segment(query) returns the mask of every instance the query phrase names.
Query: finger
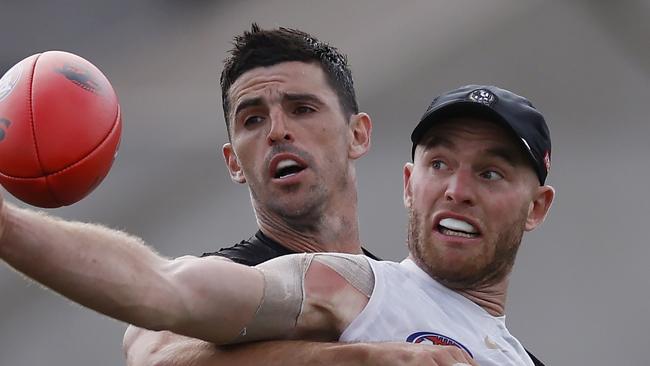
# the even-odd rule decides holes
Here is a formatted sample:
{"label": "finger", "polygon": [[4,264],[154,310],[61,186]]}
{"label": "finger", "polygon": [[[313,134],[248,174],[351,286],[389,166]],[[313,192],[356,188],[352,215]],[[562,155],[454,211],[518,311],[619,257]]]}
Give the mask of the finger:
{"label": "finger", "polygon": [[[454,346],[446,346],[444,349],[444,352],[435,352],[433,356],[436,365],[445,366],[478,366],[478,365],[469,354],[465,351],[461,349]],[[438,351],[443,350],[441,347]]]}
{"label": "finger", "polygon": [[453,346],[446,346],[437,349],[431,353],[432,359],[436,366],[472,366],[464,361],[468,360],[463,353],[457,347]]}
{"label": "finger", "polygon": [[455,347],[455,349],[454,357],[457,363],[453,363],[452,366],[478,366],[478,363],[470,356],[468,352],[459,348]]}

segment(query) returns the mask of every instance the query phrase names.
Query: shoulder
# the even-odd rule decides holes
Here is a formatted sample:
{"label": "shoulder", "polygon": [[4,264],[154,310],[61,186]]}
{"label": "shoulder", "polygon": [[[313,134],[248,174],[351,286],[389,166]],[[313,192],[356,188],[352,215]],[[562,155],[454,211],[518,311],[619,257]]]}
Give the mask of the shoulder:
{"label": "shoulder", "polygon": [[365,248],[363,247],[361,248],[364,255],[372,259],[377,261],[381,261],[382,259],[372,253],[368,250]]}
{"label": "shoulder", "polygon": [[302,253],[287,255],[275,258],[255,266],[268,276],[287,277],[297,277],[304,281],[305,287],[310,286],[321,289],[331,288],[348,284],[366,296],[371,294],[374,283],[374,277],[372,267],[370,263],[373,260],[363,255],[358,255],[338,253]]}
{"label": "shoulder", "polygon": [[370,264],[372,260],[363,255],[356,255],[333,253],[320,253],[314,255],[312,262],[305,276],[304,291],[306,299],[305,307],[311,306],[317,309],[325,309],[334,325],[339,336],[343,331],[361,312],[367,304],[374,290],[374,274]]}
{"label": "shoulder", "polygon": [[256,266],[259,268],[269,268],[283,266],[287,266],[295,268],[300,268],[305,272],[316,263],[324,265],[337,272],[362,271],[372,273],[370,262],[378,262],[361,254],[352,254],[328,252],[326,253],[294,253],[287,255],[276,257]]}
{"label": "shoulder", "polygon": [[335,290],[346,287],[353,289],[368,299],[372,293],[374,286],[374,277],[373,268],[370,262],[377,262],[363,255],[358,255],[339,253],[316,253],[309,255],[312,257],[305,276],[305,283],[313,288],[316,287],[323,289]]}

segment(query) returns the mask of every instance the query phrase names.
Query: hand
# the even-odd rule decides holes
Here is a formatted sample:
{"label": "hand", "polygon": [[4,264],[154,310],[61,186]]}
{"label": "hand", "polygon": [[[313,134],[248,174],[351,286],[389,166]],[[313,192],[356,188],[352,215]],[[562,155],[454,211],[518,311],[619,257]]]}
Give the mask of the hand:
{"label": "hand", "polygon": [[391,342],[389,343],[377,343],[371,344],[376,347],[370,350],[368,356],[369,360],[368,364],[376,366],[460,366],[470,365],[479,366],[464,350],[454,346],[441,346],[426,344],[396,343]]}

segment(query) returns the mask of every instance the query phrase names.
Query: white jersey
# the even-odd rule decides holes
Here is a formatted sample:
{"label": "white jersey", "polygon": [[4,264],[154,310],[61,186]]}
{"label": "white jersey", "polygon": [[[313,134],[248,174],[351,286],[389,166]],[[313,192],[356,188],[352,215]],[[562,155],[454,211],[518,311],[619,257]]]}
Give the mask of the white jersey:
{"label": "white jersey", "polygon": [[495,317],[467,298],[445,287],[433,279],[408,258],[400,263],[369,260],[375,276],[374,290],[366,307],[352,322],[341,335],[340,340],[346,342],[361,342],[404,341],[414,343],[425,343],[443,345],[454,345],[465,350],[482,366],[534,365],[523,346],[510,334],[505,325],[505,317]]}

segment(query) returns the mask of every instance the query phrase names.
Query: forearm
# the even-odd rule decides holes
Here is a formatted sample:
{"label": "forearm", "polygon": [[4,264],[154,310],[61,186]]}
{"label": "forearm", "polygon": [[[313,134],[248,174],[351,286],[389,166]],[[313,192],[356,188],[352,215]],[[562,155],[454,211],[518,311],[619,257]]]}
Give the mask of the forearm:
{"label": "forearm", "polygon": [[177,335],[169,332],[153,332],[130,327],[125,336],[124,349],[127,362],[127,366],[219,366],[223,365],[254,366],[303,366],[334,365],[338,366],[367,365],[373,344],[353,344],[298,341],[277,341],[261,342],[225,347],[218,347],[212,344],[199,340]]}
{"label": "forearm", "polygon": [[123,349],[126,362],[126,366],[154,366],[177,365],[187,366],[196,365],[198,366],[208,364],[209,360],[214,355],[215,345],[204,341],[179,335],[168,331],[151,331],[133,326],[129,326],[124,336]]}
{"label": "forearm", "polygon": [[214,366],[231,365],[254,366],[302,366],[306,365],[315,366],[358,366],[369,365],[370,352],[374,345],[365,343],[348,344],[344,343],[331,343],[304,341],[269,341],[222,348],[215,352],[215,357],[212,358],[212,363],[199,364],[195,366]]}
{"label": "forearm", "polygon": [[144,328],[156,330],[167,330],[220,344],[232,341],[252,319],[262,297],[263,289],[263,277],[257,269],[211,258],[190,258],[171,260],[159,256],[139,239],[121,232],[97,225],[66,221],[6,204],[0,222],[0,257],[17,270],[74,301],[119,320]]}
{"label": "forearm", "polygon": [[[161,312],[177,307],[168,302],[175,297],[164,295],[167,291],[156,270],[166,261],[144,245],[139,239],[96,225],[64,221],[31,211],[17,208],[7,204],[4,208],[5,225],[0,241],[0,257],[14,268],[48,287],[81,304],[118,319],[151,328],[159,327],[162,320],[169,319],[169,315]],[[154,306],[161,298],[165,298],[166,306]]]}
{"label": "forearm", "polygon": [[414,344],[403,342],[360,343],[325,343],[301,341],[273,341],[244,345],[210,352],[215,356],[203,363],[187,364],[162,363],[157,366],[223,366],[227,365],[258,366],[352,366],[419,366],[423,365],[450,366],[459,365],[478,366],[476,362],[464,351],[455,346],[441,346],[426,344]]}

